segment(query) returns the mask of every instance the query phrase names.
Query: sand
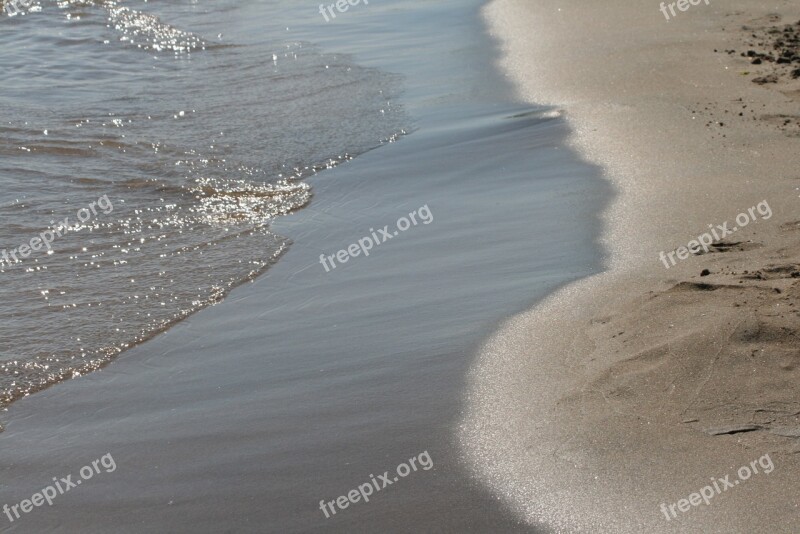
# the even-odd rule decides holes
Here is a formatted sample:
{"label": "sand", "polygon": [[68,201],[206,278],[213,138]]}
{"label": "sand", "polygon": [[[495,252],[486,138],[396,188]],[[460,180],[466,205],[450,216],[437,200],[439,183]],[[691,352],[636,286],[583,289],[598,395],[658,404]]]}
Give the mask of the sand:
{"label": "sand", "polygon": [[[608,271],[565,287],[529,311],[510,319],[484,344],[471,371],[461,436],[464,452],[475,473],[528,522],[570,532],[796,532],[800,519],[795,480],[800,470],[800,411],[798,313],[800,290],[800,135],[800,81],[789,74],[800,64],[752,63],[746,51],[774,54],[768,30],[800,21],[800,6],[787,1],[764,3],[741,0],[696,5],[667,22],[655,3],[495,0],[484,13],[504,51],[503,65],[524,99],[562,108],[574,130],[572,143],[588,160],[602,166],[618,194],[604,214],[603,242],[608,254]],[[667,519],[659,505],[675,503],[725,475],[737,478],[737,470],[768,454],[775,470],[759,473],[705,502]],[[724,223],[738,230],[705,253],[692,255],[667,269],[659,258]],[[763,202],[772,215],[738,227],[736,217]]]}

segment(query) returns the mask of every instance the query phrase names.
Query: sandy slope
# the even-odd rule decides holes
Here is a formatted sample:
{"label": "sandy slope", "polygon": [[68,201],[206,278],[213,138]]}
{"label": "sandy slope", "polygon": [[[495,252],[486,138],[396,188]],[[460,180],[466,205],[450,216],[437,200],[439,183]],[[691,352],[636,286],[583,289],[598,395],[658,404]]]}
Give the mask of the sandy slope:
{"label": "sandy slope", "polygon": [[[465,453],[478,475],[533,523],[542,522],[567,532],[798,532],[800,508],[795,485],[800,465],[800,291],[800,81],[789,74],[800,63],[780,64],[740,56],[749,49],[779,55],[770,47],[786,24],[800,21],[800,5],[785,0],[769,4],[742,0],[698,4],[667,22],[655,2],[496,0],[485,11],[491,27],[504,46],[504,65],[526,99],[563,107],[574,128],[574,145],[589,159],[603,166],[619,194],[605,215],[609,271],[563,289],[533,309],[508,321],[485,345],[473,367],[461,436]],[[767,454],[775,464],[772,473],[761,473],[668,521],[658,506],[676,502],[747,465]],[[667,270],[658,258],[725,222],[738,229],[704,254],[691,255]],[[765,201],[771,216],[754,216],[745,228],[736,225],[736,216]],[[777,74],[777,83],[753,83],[753,79]]]}

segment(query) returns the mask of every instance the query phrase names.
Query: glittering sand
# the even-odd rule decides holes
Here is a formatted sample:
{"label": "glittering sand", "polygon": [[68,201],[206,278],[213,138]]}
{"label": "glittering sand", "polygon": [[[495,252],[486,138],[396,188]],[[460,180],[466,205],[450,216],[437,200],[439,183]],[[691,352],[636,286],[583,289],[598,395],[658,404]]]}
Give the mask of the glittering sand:
{"label": "glittering sand", "polygon": [[[465,455],[479,478],[531,523],[566,532],[796,532],[800,514],[796,493],[800,428],[800,312],[800,79],[792,77],[800,62],[792,60],[800,6],[784,0],[769,5],[746,0],[699,5],[666,22],[656,3],[496,0],[484,12],[504,50],[503,65],[527,100],[563,107],[574,129],[573,144],[586,158],[603,166],[618,194],[604,215],[608,271],[566,287],[525,313],[508,320],[485,344],[471,369],[461,436]],[[707,253],[693,255],[666,270],[658,253],[677,249],[715,225],[728,221],[766,199],[774,215],[739,229]],[[776,466],[769,475],[762,473],[669,521],[659,508],[697,492],[712,479],[734,473],[767,453]],[[776,60],[788,49],[789,62]]]}

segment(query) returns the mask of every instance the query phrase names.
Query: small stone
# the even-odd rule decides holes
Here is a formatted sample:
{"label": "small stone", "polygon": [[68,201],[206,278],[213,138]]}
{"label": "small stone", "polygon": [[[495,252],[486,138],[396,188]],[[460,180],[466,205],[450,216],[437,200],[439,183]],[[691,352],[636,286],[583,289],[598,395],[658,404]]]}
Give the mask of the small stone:
{"label": "small stone", "polygon": [[711,272],[709,269],[705,269],[701,271],[700,276],[703,277],[707,276],[711,274]]}

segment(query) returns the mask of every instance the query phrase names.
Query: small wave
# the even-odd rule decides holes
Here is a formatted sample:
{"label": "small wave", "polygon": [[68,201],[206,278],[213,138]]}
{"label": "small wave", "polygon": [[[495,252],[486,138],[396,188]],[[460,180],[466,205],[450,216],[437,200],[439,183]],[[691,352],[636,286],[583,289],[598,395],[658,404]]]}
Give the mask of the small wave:
{"label": "small wave", "polygon": [[[399,138],[408,130],[403,108],[392,104],[401,86],[397,77],[378,70],[360,67],[344,56],[325,54],[312,44],[283,40],[249,45],[225,46],[187,61],[165,62],[139,52],[143,50],[182,54],[208,47],[210,42],[115,1],[63,0],[37,18],[14,24],[14,33],[0,33],[0,40],[29,43],[24,62],[12,46],[0,47],[0,64],[17,63],[0,76],[5,91],[16,96],[0,126],[0,248],[16,249],[69,215],[71,231],[53,243],[52,255],[42,249],[16,264],[0,264],[0,340],[0,407],[55,383],[102,367],[122,351],[141,343],[202,308],[218,303],[232,288],[261,274],[289,248],[290,240],[269,230],[275,218],[300,210],[312,200],[312,189],[303,179]],[[114,210],[79,224],[75,213],[106,194]],[[124,46],[98,47],[110,31],[121,32]],[[72,46],[58,46],[54,38],[37,38],[51,34]]]}
{"label": "small wave", "polygon": [[208,45],[208,41],[189,32],[181,30],[163,22],[156,16],[126,7],[117,6],[115,2],[106,1],[102,6],[107,9],[111,25],[123,34],[119,41],[135,46],[144,50],[163,51],[172,51],[176,53],[185,53],[200,49],[205,50]]}

